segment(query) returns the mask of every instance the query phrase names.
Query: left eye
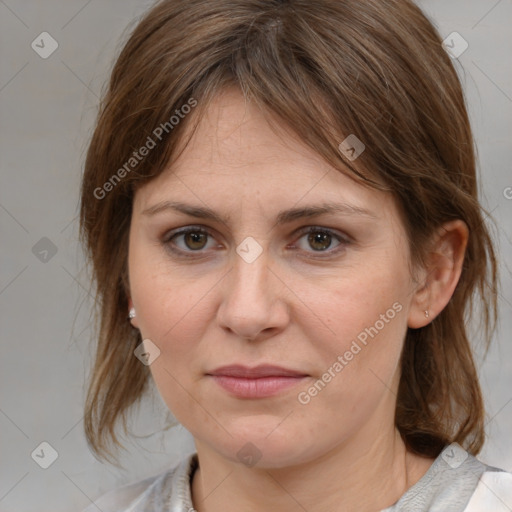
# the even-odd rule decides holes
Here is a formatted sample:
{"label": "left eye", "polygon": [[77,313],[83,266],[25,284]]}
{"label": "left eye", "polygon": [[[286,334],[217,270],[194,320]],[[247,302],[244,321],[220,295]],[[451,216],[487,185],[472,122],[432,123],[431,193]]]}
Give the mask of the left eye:
{"label": "left eye", "polygon": [[313,248],[315,252],[326,252],[330,248],[334,239],[339,243],[335,247],[342,245],[343,239],[339,236],[329,230],[322,228],[310,228],[304,233],[303,233],[299,240],[305,239],[309,247]]}

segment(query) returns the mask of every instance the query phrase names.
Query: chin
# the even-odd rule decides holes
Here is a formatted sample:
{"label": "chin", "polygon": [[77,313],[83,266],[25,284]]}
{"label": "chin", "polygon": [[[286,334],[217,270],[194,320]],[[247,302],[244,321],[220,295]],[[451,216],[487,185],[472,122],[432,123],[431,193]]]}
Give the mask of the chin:
{"label": "chin", "polygon": [[297,429],[285,428],[286,419],[280,427],[276,428],[286,415],[282,417],[264,416],[265,420],[259,422],[255,416],[246,416],[243,421],[244,425],[231,423],[224,424],[231,436],[226,434],[220,443],[218,439],[210,439],[206,442],[217,451],[221,456],[230,461],[244,465],[249,468],[272,469],[283,468],[306,463],[322,455],[317,438],[311,434],[311,429],[305,429],[306,432],[310,432],[311,439],[307,440],[302,437]]}

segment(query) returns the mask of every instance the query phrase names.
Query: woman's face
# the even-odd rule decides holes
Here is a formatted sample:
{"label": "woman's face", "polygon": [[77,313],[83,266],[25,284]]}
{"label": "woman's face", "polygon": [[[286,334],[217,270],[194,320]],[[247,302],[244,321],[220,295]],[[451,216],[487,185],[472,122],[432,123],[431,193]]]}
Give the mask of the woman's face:
{"label": "woman's face", "polygon": [[[149,366],[160,393],[174,415],[202,445],[228,459],[266,467],[283,467],[313,460],[353,441],[360,444],[376,438],[393,422],[400,358],[414,287],[410,274],[406,236],[393,200],[386,193],[366,188],[326,164],[317,154],[290,135],[276,136],[260,113],[237,92],[230,89],[213,101],[190,143],[174,165],[136,192],[130,233],[129,268],[131,296],[137,315],[133,323],[152,344],[145,346],[151,354],[155,345],[161,353]],[[231,364],[252,368],[262,365],[272,365],[296,372],[296,376],[277,376],[278,370],[267,371],[261,380],[230,377],[218,369]],[[299,210],[338,204],[338,210],[307,217]],[[189,209],[209,209],[220,219],[179,211],[171,205],[177,203]]]}

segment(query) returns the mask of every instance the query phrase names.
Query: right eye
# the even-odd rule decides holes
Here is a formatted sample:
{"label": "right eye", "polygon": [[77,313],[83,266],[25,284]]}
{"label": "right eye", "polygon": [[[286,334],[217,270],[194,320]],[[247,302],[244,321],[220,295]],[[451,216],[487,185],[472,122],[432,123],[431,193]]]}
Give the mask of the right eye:
{"label": "right eye", "polygon": [[177,253],[181,252],[186,257],[187,257],[185,253],[202,252],[204,248],[208,249],[208,237],[213,237],[209,231],[201,227],[191,227],[184,228],[168,233],[163,240],[164,245],[174,252]]}

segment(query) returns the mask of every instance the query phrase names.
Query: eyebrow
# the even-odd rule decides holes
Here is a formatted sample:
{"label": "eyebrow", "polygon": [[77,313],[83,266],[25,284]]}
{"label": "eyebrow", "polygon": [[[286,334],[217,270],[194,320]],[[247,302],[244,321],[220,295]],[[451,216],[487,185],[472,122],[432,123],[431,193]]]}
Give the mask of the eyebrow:
{"label": "eyebrow", "polygon": [[[344,203],[336,203],[328,202],[322,204],[289,209],[280,211],[276,218],[277,224],[286,224],[302,218],[309,218],[326,214],[340,213],[346,215],[355,215],[364,216],[373,219],[377,219],[376,215],[368,210],[357,206]],[[212,220],[220,223],[227,224],[231,218],[221,216],[209,208],[200,206],[196,206],[174,201],[163,201],[143,210],[142,215],[151,216],[170,210],[179,212],[193,217]]]}

